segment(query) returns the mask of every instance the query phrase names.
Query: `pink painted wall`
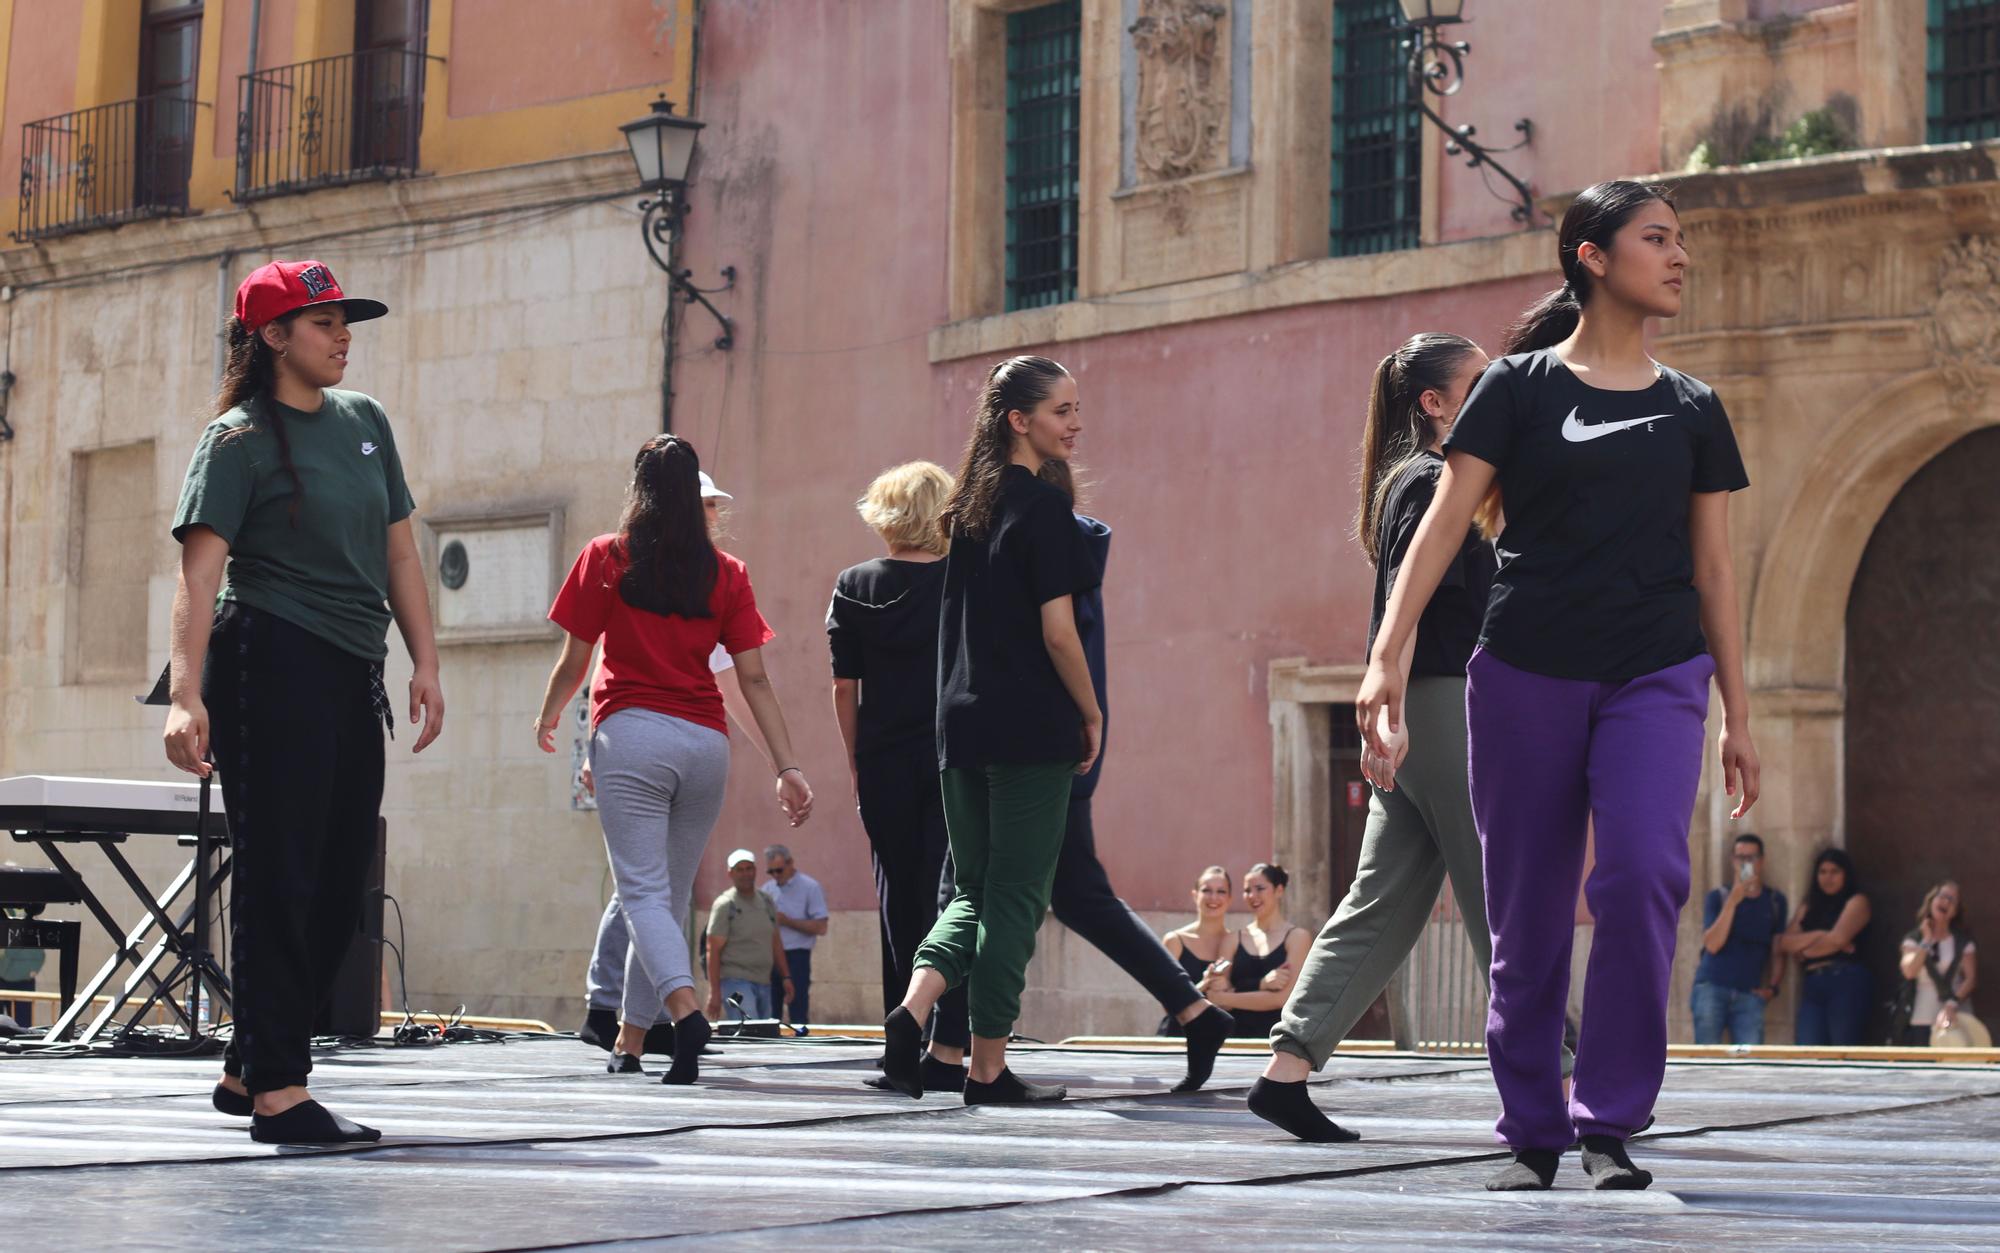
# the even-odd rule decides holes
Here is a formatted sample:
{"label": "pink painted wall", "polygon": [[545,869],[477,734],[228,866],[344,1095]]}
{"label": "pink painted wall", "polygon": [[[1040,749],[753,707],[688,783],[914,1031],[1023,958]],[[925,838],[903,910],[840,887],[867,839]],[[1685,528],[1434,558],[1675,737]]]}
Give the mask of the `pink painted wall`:
{"label": "pink painted wall", "polygon": [[[1531,7],[1511,0],[1469,0],[1455,37],[1471,44],[1462,92],[1434,105],[1452,125],[1473,124],[1478,140],[1502,148],[1518,139],[1513,124],[1524,116],[1535,124],[1532,144],[1498,159],[1541,196],[1576,190],[1604,179],[1657,172],[1660,166],[1658,59],[1650,43],[1661,24],[1662,4],[1603,0],[1535,0]],[[1446,158],[1437,170],[1441,239],[1452,240],[1508,233],[1519,228],[1509,217],[1510,186],[1488,172],[1467,168],[1463,158]],[[1497,192],[1490,194],[1480,183],[1484,172]]]}
{"label": "pink painted wall", "polygon": [[684,36],[677,26],[678,2],[645,0],[456,0],[452,12],[448,107],[450,116],[461,117],[496,112],[670,81],[677,40]]}
{"label": "pink painted wall", "polygon": [[[83,8],[81,4],[50,4],[18,3],[14,6],[9,48],[4,111],[0,111],[0,170],[7,170],[10,180],[18,179],[22,154],[22,127],[25,123],[74,110]],[[4,229],[12,230],[15,223],[7,222]]]}
{"label": "pink painted wall", "polygon": [[[222,23],[219,82],[214,91],[214,142],[216,154],[229,154],[235,150],[240,93],[240,78],[247,70],[252,5],[244,0],[221,6],[220,19]],[[258,65],[260,69],[289,64],[295,60],[294,40],[297,0],[264,0],[258,32]],[[216,20],[216,7],[212,5],[205,10],[204,21]]]}
{"label": "pink painted wall", "polygon": [[[779,638],[766,651],[820,804],[809,826],[791,834],[774,817],[767,777],[743,749],[699,892],[719,891],[726,849],[786,839],[838,908],[870,908],[873,878],[828,703],[823,614],[836,571],[879,552],[851,505],[877,470],[919,456],[955,467],[984,359],[929,365],[925,337],[945,319],[948,88],[944,7],[931,0],[785,0],[785,39],[769,38],[770,0],[714,0],[705,11],[697,115],[707,123],[684,260],[706,284],[728,263],[742,270],[738,289],[716,298],[737,320],[736,349],[717,353],[706,313],[689,311],[675,368],[676,424],[738,501],[729,548],[745,559]],[[1502,324],[1553,280],[1539,277],[1484,288],[1281,311],[1051,347],[1082,382],[1091,508],[1116,528],[1107,583],[1112,737],[1097,809],[1101,849],[1119,888],[1138,908],[1179,909],[1197,869],[1218,859],[1240,870],[1270,855],[1271,777],[1266,670],[1271,659],[1302,655],[1324,663],[1362,661],[1370,578],[1346,534],[1354,507],[1353,462],[1369,374],[1380,356],[1416,330],[1453,329],[1493,343]]]}

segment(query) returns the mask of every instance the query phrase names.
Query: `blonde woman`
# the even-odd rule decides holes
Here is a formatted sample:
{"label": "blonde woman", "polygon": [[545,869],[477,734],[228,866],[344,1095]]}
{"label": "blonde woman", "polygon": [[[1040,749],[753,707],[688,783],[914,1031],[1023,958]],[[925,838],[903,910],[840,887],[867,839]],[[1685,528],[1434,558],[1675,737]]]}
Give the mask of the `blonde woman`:
{"label": "blonde woman", "polygon": [[[880,473],[856,505],[861,518],[879,537],[888,555],[852,566],[838,576],[826,620],[833,672],[832,695],[860,814],[870,842],[878,892],[885,1013],[895,1007],[913,974],[916,950],[936,920],[949,848],[936,750],[937,648],[946,544],[937,520],[955,482],[944,468],[928,461],[912,461]],[[969,1043],[961,988],[938,1016],[932,1057],[923,1064],[928,1090],[959,1091],[963,1086],[962,1056]]]}

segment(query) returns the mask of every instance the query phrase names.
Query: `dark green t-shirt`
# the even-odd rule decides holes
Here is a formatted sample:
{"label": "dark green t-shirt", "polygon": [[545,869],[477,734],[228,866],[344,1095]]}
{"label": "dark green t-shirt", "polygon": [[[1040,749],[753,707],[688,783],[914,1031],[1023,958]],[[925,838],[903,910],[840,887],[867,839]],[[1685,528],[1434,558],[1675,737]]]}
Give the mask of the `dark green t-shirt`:
{"label": "dark green t-shirt", "polygon": [[[389,622],[387,528],[414,512],[387,416],[373,399],[360,393],[327,389],[319,412],[308,413],[273,402],[304,490],[295,528],[291,519],[292,481],[284,468],[276,436],[267,424],[253,424],[240,406],[215,419],[206,429],[190,463],[173,524],[174,537],[181,541],[190,525],[208,525],[230,544],[230,557],[219,597],[272,613],[350,653],[373,661],[385,658]],[[248,433],[223,439],[224,432],[247,426]]]}

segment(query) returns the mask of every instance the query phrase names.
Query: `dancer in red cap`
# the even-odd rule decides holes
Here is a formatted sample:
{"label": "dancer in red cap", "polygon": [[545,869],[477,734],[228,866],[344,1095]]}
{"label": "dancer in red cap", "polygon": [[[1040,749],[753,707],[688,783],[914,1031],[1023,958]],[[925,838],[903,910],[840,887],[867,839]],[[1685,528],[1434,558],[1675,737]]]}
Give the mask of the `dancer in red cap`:
{"label": "dancer in red cap", "polygon": [[384,775],[383,730],[394,722],[383,679],[387,628],[393,615],[416,669],[409,686],[409,719],[423,722],[412,749],[419,752],[439,735],[444,711],[427,592],[409,521],[414,507],[387,417],[372,397],[337,389],[347,367],[351,323],[384,316],[384,304],[346,296],[326,265],[315,261],[276,261],[253,272],[238,290],[218,408],[190,462],[172,529],[183,550],[173,610],[166,753],[174,765],[200,776],[218,771],[233,844],[232,979],[235,1031],[213,1102],[221,1112],[250,1117],[254,1140],[290,1144],[374,1141],[381,1133],[338,1117],[312,1100],[307,1088],[312,1024],[355,932],[377,828]]}

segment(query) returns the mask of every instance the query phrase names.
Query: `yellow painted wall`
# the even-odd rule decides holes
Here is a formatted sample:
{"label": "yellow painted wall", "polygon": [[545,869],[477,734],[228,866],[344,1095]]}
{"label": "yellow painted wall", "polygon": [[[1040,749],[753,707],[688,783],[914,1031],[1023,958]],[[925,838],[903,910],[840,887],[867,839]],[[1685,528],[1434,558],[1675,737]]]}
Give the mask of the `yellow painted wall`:
{"label": "yellow painted wall", "polygon": [[[453,118],[449,107],[455,22],[461,9],[456,0],[430,0],[427,80],[419,154],[426,173],[453,174],[617,149],[623,143],[617,127],[642,115],[660,92],[685,107],[693,71],[694,29],[700,0],[677,0],[669,21],[677,30],[666,82]],[[74,109],[131,99],[137,92],[142,0],[73,0],[84,9],[76,55],[78,68]],[[296,62],[343,54],[353,49],[355,0],[296,0],[291,56]],[[224,13],[253,0],[207,0],[204,10],[197,98],[205,107],[228,112],[237,108],[239,66],[222,66]],[[218,141],[218,126],[197,124],[189,193],[191,207],[198,212],[228,209],[235,180],[234,148]],[[0,99],[4,99],[6,54],[15,0],[0,0]],[[0,222],[13,223],[19,208],[18,193],[0,199]],[[625,4],[655,16],[652,0],[593,0],[597,3]]]}

